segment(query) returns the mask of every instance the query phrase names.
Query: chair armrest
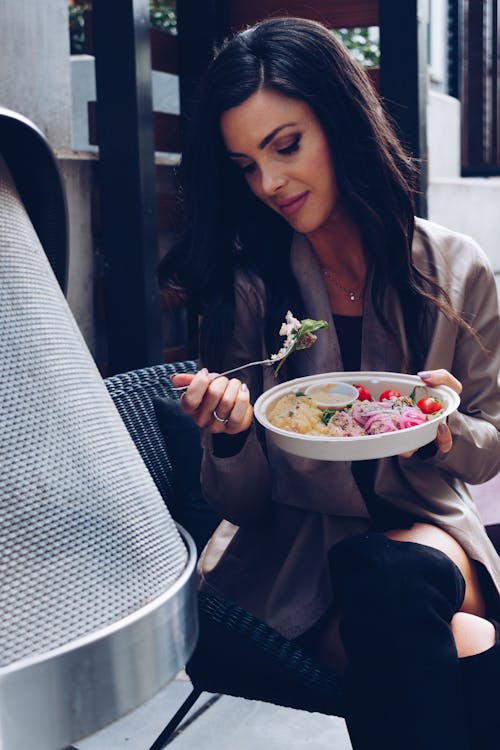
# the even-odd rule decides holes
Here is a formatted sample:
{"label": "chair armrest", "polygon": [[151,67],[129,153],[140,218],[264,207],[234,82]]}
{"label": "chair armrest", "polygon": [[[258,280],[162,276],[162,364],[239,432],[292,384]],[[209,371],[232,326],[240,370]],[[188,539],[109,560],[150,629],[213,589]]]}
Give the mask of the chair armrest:
{"label": "chair armrest", "polygon": [[200,633],[198,644],[187,666],[187,671],[195,687],[206,691],[265,701],[279,705],[332,715],[344,716],[342,677],[323,667],[302,649],[234,603],[221,600],[205,592],[199,592],[199,611]]}
{"label": "chair armrest", "polygon": [[140,369],[112,376],[104,380],[106,386],[124,423],[166,504],[170,507],[173,500],[172,465],[156,417],[153,401],[154,396],[166,397],[178,399],[179,395],[173,388],[169,376],[177,372],[196,372],[197,366],[194,360],[179,362]]}

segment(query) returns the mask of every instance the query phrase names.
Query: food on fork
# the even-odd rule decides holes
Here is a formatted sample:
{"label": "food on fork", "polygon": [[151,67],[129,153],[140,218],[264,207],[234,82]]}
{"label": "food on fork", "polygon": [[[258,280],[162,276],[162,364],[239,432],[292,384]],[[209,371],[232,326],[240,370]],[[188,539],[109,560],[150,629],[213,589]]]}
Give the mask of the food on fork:
{"label": "food on fork", "polygon": [[272,354],[270,358],[279,362],[275,370],[276,376],[286,358],[292,353],[297,350],[310,348],[314,344],[317,338],[313,331],[328,327],[328,323],[324,320],[315,320],[308,318],[299,321],[293,315],[291,311],[288,310],[285,321],[280,328],[279,335],[285,337],[282,347],[276,354]]}

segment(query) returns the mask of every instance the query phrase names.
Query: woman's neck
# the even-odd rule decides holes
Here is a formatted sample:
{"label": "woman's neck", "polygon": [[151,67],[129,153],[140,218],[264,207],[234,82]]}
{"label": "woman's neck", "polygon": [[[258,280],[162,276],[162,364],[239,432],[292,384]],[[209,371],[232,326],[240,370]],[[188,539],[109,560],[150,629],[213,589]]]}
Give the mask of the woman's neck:
{"label": "woman's neck", "polygon": [[361,234],[357,226],[339,206],[332,214],[328,221],[314,232],[307,235],[317,258],[324,277],[325,286],[329,299],[332,312],[338,314],[352,316],[363,315],[363,302],[367,271],[367,264]]}
{"label": "woman's neck", "polygon": [[318,229],[307,235],[321,267],[335,274],[345,277],[354,282],[365,282],[367,264],[361,234],[358,227],[349,215],[341,209],[337,209],[332,214],[329,220]]}

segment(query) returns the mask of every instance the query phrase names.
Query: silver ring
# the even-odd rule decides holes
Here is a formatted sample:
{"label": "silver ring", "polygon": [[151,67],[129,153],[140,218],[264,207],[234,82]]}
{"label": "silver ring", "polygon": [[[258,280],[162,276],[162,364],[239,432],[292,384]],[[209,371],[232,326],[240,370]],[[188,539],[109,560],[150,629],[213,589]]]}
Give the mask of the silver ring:
{"label": "silver ring", "polygon": [[215,408],[212,413],[214,419],[219,422],[225,424],[223,425],[227,425],[229,421],[229,418],[222,418],[217,415]]}

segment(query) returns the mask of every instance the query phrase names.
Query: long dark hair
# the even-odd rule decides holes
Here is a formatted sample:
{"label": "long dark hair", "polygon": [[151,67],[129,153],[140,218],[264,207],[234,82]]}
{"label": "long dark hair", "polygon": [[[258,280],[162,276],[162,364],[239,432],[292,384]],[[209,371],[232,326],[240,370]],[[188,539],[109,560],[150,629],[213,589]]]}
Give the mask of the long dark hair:
{"label": "long dark hair", "polygon": [[377,315],[389,334],[396,337],[383,312],[386,289],[393,288],[401,300],[410,349],[410,361],[402,363],[402,368],[415,369],[423,366],[429,322],[436,307],[460,324],[460,317],[452,310],[446,293],[429,277],[421,273],[413,264],[411,250],[414,228],[413,184],[415,167],[395,135],[367,75],[329,31],[316,22],[293,18],[278,18],[262,22],[226,42],[206,72],[198,91],[181,167],[185,230],[176,245],[160,264],[160,283],[183,289],[203,319],[199,350],[207,366],[219,369],[232,322],[234,271],[241,267],[262,277],[267,293],[266,340],[269,351],[275,351],[277,333],[288,307],[298,316],[305,313],[289,262],[292,230],[284,220],[252,195],[242,176],[226,155],[220,129],[221,113],[239,105],[262,87],[305,102],[315,113],[330,144],[340,193],[348,211],[360,227],[369,263],[374,270],[373,301]]}

